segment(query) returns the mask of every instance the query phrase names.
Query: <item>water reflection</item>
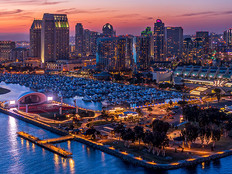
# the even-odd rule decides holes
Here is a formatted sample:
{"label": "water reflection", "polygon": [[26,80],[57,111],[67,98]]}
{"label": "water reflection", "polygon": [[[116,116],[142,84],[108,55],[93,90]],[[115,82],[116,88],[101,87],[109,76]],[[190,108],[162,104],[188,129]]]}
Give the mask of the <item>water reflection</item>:
{"label": "water reflection", "polygon": [[74,160],[70,158],[69,161],[69,165],[71,173],[74,174],[75,172],[75,164]]}

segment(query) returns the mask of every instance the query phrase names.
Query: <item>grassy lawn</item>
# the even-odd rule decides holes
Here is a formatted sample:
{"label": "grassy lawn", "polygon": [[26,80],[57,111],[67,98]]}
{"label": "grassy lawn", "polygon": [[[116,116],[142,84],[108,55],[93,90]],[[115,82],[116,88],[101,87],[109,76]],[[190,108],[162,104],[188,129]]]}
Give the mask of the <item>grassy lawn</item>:
{"label": "grassy lawn", "polygon": [[[120,151],[126,152],[135,156],[136,157],[141,157],[146,160],[149,161],[153,161],[157,163],[167,164],[170,163],[176,162],[182,160],[191,158],[196,157],[196,155],[192,153],[193,154],[189,154],[185,152],[182,152],[178,151],[177,153],[171,150],[167,150],[166,153],[166,157],[163,157],[161,153],[160,156],[154,155],[153,156],[152,152],[148,152],[146,147],[143,145],[134,144],[134,143],[130,145],[130,148],[125,147],[123,142],[122,141],[108,140],[104,140],[100,142],[104,143],[103,144],[112,146]],[[167,157],[172,157],[170,158],[165,158]]]}
{"label": "grassy lawn", "polygon": [[102,121],[97,121],[91,122],[89,123],[89,127],[96,126],[98,126],[108,124],[113,122],[108,121],[104,121],[100,120]]}
{"label": "grassy lawn", "polygon": [[5,88],[0,87],[0,95],[5,94],[10,92],[10,90]]}

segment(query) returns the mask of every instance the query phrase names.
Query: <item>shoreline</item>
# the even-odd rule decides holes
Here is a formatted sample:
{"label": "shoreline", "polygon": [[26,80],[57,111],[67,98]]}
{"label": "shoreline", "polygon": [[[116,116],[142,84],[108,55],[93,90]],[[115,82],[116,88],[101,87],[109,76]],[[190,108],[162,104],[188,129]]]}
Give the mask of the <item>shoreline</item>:
{"label": "shoreline", "polygon": [[6,88],[0,87],[0,95],[3,95],[8,93],[12,91]]}
{"label": "shoreline", "polygon": [[[206,162],[232,155],[232,149],[230,150],[225,150],[212,155],[206,155],[202,157],[184,160],[173,163],[167,164],[163,164],[146,161],[139,157],[134,157],[133,155],[118,151],[118,150],[113,148],[113,147],[106,146],[101,143],[98,143],[91,140],[86,139],[78,135],[74,135],[75,137],[75,141],[82,143],[93,148],[101,151],[114,156],[121,159],[121,160],[126,161],[134,165],[150,169],[157,170],[169,170],[182,168],[191,166],[199,164],[203,162]],[[29,123],[38,127],[42,128],[51,132],[62,136],[70,134],[66,131],[64,131],[49,125],[40,121],[36,121],[23,115],[18,114],[5,109],[0,107],[0,112],[1,112],[7,115],[12,116],[16,118]]]}

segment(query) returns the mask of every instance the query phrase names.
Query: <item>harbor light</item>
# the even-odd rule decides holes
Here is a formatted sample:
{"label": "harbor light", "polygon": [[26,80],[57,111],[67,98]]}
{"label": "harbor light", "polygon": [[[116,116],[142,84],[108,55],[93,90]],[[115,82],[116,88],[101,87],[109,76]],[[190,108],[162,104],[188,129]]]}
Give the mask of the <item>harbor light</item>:
{"label": "harbor light", "polygon": [[52,101],[53,99],[53,97],[47,97],[47,101]]}
{"label": "harbor light", "polygon": [[16,104],[15,100],[13,100],[8,103],[11,105],[15,105]]}

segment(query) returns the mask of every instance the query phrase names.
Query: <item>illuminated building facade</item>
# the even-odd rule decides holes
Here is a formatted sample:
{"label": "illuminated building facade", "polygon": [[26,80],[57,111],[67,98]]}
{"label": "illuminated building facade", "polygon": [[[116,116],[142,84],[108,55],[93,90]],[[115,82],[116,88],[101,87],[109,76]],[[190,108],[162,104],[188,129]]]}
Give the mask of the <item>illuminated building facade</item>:
{"label": "illuminated building facade", "polygon": [[116,36],[116,32],[114,30],[112,25],[108,23],[107,23],[103,26],[102,31],[102,33],[104,37],[112,37]]}
{"label": "illuminated building facade", "polygon": [[154,45],[153,34],[150,27],[148,27],[143,31],[141,32],[141,36],[137,37],[136,38],[136,46],[137,44],[136,51],[136,63],[138,68],[141,69],[148,69],[150,67],[151,63],[154,59]]}
{"label": "illuminated building facade", "polygon": [[42,20],[34,20],[30,29],[30,57],[41,57],[41,32],[42,24]]}
{"label": "illuminated building facade", "polygon": [[226,44],[228,47],[232,47],[232,29],[229,29],[225,31],[224,34],[224,39],[226,43]]}
{"label": "illuminated building facade", "polygon": [[97,41],[97,48],[96,61],[97,65],[99,68],[107,70],[120,71],[130,67],[133,61],[133,56],[132,52],[133,48],[132,49],[133,43],[133,38],[131,37],[107,37],[103,38],[99,38]]}
{"label": "illuminated building facade", "polygon": [[167,57],[176,57],[181,58],[182,56],[183,40],[183,31],[182,27],[168,27],[166,28],[167,40]]}
{"label": "illuminated building facade", "polygon": [[55,61],[58,60],[65,60],[69,59],[69,25],[67,15],[63,14],[51,14],[45,13],[43,17],[42,23],[41,40],[41,59],[42,63]]}
{"label": "illuminated building facade", "polygon": [[83,41],[84,43],[84,32],[83,25],[81,23],[77,23],[75,27],[75,48],[77,55],[81,55],[80,56],[82,55],[84,51],[83,50],[84,46]]}
{"label": "illuminated building facade", "polygon": [[157,19],[155,24],[154,25],[154,57],[155,61],[166,61],[166,41],[165,30],[165,26],[163,22],[159,19]]}
{"label": "illuminated building facade", "polygon": [[199,31],[197,32],[196,33],[196,39],[201,39],[203,44],[203,48],[204,54],[208,54],[209,52],[209,32],[207,31]]}
{"label": "illuminated building facade", "polygon": [[0,41],[0,60],[3,61],[9,61],[10,59],[11,52],[15,47],[15,42],[9,41]]}
{"label": "illuminated building facade", "polygon": [[16,48],[12,49],[10,56],[10,60],[13,61],[18,62],[22,62],[29,57],[29,49],[25,48]]}

